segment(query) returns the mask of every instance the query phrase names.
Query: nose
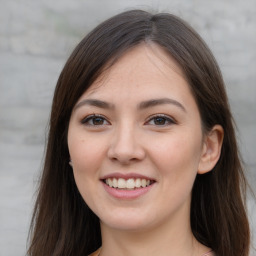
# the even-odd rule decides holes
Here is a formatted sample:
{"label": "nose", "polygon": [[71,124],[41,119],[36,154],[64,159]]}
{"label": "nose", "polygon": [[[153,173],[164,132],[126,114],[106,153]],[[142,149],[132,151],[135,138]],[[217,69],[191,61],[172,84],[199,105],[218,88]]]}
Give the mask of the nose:
{"label": "nose", "polygon": [[113,133],[112,139],[108,150],[108,158],[112,160],[120,163],[126,165],[131,164],[131,163],[143,160],[145,156],[145,151],[143,147],[140,142],[141,141],[138,135],[138,132],[134,131],[137,130],[131,126],[123,124],[121,127],[115,129]]}

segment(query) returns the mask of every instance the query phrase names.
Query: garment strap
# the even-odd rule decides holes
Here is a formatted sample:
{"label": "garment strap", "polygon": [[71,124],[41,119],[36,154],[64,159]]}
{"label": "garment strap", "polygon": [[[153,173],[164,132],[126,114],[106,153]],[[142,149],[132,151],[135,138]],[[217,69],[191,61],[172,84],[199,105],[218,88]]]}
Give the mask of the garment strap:
{"label": "garment strap", "polygon": [[206,256],[210,254],[210,253],[214,251],[212,250],[209,251],[201,255],[202,256]]}

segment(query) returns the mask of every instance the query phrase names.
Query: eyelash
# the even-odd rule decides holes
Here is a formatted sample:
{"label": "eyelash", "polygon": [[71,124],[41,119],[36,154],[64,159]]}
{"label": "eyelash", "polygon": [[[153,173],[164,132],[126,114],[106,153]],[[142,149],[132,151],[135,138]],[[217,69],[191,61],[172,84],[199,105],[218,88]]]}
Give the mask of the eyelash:
{"label": "eyelash", "polygon": [[[162,127],[178,123],[174,120],[174,119],[164,114],[156,114],[154,115],[149,117],[147,121],[146,120],[146,124],[152,125],[150,124],[148,124],[152,121],[156,121],[156,119],[160,119],[158,118],[162,119],[162,121],[166,122],[163,124],[158,125],[156,124],[151,124],[153,125],[160,126]],[[165,123],[167,122],[167,124]]]}
{"label": "eyelash", "polygon": [[104,124],[97,124],[89,123],[91,120],[92,122],[95,121],[97,118],[104,122],[106,121],[108,126],[110,124],[104,116],[97,114],[93,114],[88,116],[87,116],[83,119],[82,119],[81,123],[88,126],[98,126],[107,125],[103,123]]}
{"label": "eyelash", "polygon": [[[164,114],[156,114],[154,115],[149,117],[145,123],[147,125],[153,125],[161,127],[163,127],[174,124],[177,124],[177,122],[172,118]],[[108,125],[111,123],[102,115],[97,114],[93,114],[88,116],[87,116],[83,119],[82,119],[81,123],[88,126],[99,126]],[[93,123],[89,123],[95,121],[96,119],[100,119],[97,121],[101,121],[103,123],[97,124]],[[161,119],[160,120],[164,122],[164,124],[156,124],[157,119]],[[154,124],[150,124],[151,121],[154,121]],[[107,124],[105,123],[106,121],[107,123]]]}

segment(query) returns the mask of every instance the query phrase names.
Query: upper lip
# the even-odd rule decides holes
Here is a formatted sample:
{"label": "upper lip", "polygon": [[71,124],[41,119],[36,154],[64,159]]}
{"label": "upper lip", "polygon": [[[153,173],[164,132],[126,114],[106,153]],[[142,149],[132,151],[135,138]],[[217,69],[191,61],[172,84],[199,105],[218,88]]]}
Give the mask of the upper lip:
{"label": "upper lip", "polygon": [[124,173],[126,174],[122,173],[116,172],[114,173],[108,174],[103,176],[101,179],[102,180],[104,180],[110,178],[122,178],[126,180],[130,179],[131,178],[138,178],[143,179],[156,181],[155,180],[154,178],[143,175],[136,173]]}

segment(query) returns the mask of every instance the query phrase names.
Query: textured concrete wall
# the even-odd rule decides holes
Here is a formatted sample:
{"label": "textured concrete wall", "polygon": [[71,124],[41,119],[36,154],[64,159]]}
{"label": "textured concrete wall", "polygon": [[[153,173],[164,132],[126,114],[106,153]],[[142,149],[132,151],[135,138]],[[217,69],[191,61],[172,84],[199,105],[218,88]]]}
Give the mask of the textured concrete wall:
{"label": "textured concrete wall", "polygon": [[[243,156],[248,167],[248,176],[254,187],[256,183],[256,155],[254,147],[256,142],[256,0],[161,0],[157,1],[129,0],[69,0],[12,0],[6,1],[0,0],[0,141],[0,256],[10,256],[25,255],[26,241],[33,202],[33,194],[35,190],[43,155],[46,128],[54,86],[66,59],[73,48],[92,27],[111,15],[121,11],[136,7],[171,12],[179,15],[191,23],[200,33],[212,49],[221,67],[227,86],[228,93],[239,131],[239,140],[241,145]],[[249,209],[251,221],[254,226],[254,241],[256,235],[255,218],[256,212],[255,205],[249,199]]]}

